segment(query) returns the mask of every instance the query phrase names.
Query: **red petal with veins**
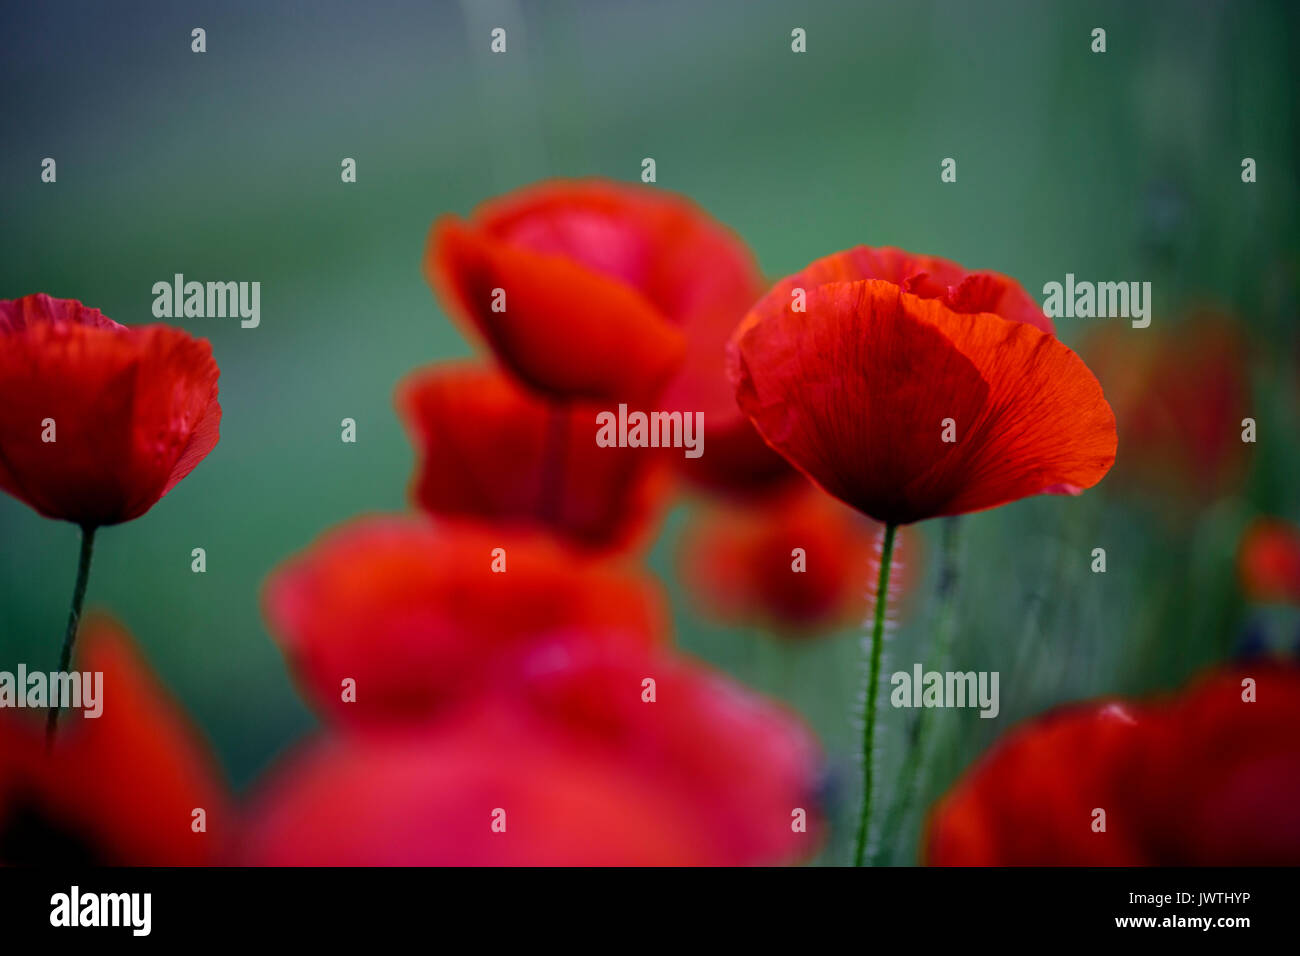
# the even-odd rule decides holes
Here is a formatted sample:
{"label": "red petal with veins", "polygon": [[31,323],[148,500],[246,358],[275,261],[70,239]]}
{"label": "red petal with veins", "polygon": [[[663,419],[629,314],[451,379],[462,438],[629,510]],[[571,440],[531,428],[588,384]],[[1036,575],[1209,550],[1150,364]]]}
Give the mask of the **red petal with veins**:
{"label": "red petal with veins", "polygon": [[769,443],[828,492],[881,522],[905,523],[988,508],[1064,486],[1087,489],[1102,479],[1115,459],[1115,419],[1094,376],[1073,352],[1041,330],[988,313],[961,314],[936,299],[919,298],[881,279],[831,283],[806,289],[806,311],[793,311],[794,301],[779,288],[760,302],[737,330],[729,350],[729,368],[739,404]]}

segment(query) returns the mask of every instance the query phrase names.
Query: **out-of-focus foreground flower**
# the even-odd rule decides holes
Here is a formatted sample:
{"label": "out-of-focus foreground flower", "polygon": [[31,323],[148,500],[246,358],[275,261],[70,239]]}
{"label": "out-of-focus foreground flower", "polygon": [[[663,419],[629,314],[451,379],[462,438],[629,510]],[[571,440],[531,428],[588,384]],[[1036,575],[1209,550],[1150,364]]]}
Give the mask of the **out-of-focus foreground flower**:
{"label": "out-of-focus foreground flower", "polygon": [[730,865],[790,862],[808,857],[819,845],[821,826],[815,800],[819,754],[809,734],[794,717],[725,679],[662,650],[612,651],[579,632],[557,632],[504,655],[495,687],[478,702],[437,725],[321,739],[295,754],[268,780],[250,814],[246,846],[247,862],[267,864],[644,865]]}
{"label": "out-of-focus foreground flower", "polygon": [[932,811],[923,855],[928,863],[943,865],[1300,865],[1300,667],[1262,661],[1251,667],[1212,673],[1176,696],[1145,701],[1106,701],[1065,707],[1013,729],[968,771]]}
{"label": "out-of-focus foreground flower", "polygon": [[268,779],[249,814],[244,860],[272,864],[731,864],[792,862],[817,852],[822,828],[817,799],[821,754],[799,719],[670,650],[660,589],[644,572],[586,558],[546,536],[511,534],[507,526],[429,523],[418,518],[371,518],[331,533],[272,576],[267,589],[267,612],[300,682],[336,728],[293,755]]}
{"label": "out-of-focus foreground flower", "polygon": [[104,674],[100,717],[76,716],[49,753],[36,723],[20,711],[0,709],[0,865],[194,865],[220,862],[233,843],[231,799],[208,747],[181,710],[151,674],[124,630],[108,618],[91,616],[84,623],[77,670]]}

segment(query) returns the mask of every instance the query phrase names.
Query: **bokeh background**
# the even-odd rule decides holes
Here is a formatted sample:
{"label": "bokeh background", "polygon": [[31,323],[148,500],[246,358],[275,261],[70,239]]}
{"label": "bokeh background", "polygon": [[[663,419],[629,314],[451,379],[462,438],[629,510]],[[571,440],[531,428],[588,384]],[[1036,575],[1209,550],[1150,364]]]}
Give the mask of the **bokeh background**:
{"label": "bokeh background", "polygon": [[[686,193],[744,236],[772,277],[854,244],[892,245],[1014,275],[1038,298],[1044,282],[1065,278],[1153,282],[1152,328],[1106,319],[1059,319],[1058,335],[1074,347],[1107,324],[1120,362],[1149,335],[1177,339],[1189,311],[1208,304],[1230,313],[1246,344],[1250,410],[1260,433],[1230,483],[1190,502],[1158,481],[1111,481],[1078,499],[1039,498],[964,519],[958,546],[954,666],[1002,673],[1000,717],[945,710],[927,801],[1014,721],[1068,699],[1173,688],[1207,664],[1262,645],[1286,652],[1300,639],[1300,613],[1248,603],[1234,573],[1238,536],[1257,513],[1300,519],[1296,316],[1299,252],[1294,3],[793,2],[789,0],[287,3],[10,3],[0,21],[0,299],[41,291],[82,300],[127,325],[151,322],[152,283],[173,277],[262,282],[262,326],[243,330],[235,319],[171,320],[212,342],[221,371],[222,441],[206,461],[141,521],[101,531],[87,604],[118,615],[212,741],[233,784],[242,788],[313,724],[260,617],[260,587],[269,570],[331,525],[360,512],[403,509],[414,456],[391,405],[394,383],[413,367],[472,352],[434,301],[418,265],[433,217],[540,178],[591,174],[636,181],[643,156],[656,158],[659,187]],[[794,644],[708,620],[681,587],[675,546],[696,505],[675,508],[650,558],[672,592],[679,644],[799,709],[831,753],[830,807],[838,822],[856,806],[856,727],[845,717],[861,689],[856,630]],[[55,667],[76,556],[76,532],[4,497],[0,502],[0,666]],[[886,670],[922,659],[933,635],[941,524],[922,527],[921,580],[890,646]],[[883,713],[885,800],[904,744],[906,711]],[[845,862],[852,832],[835,829],[821,861]],[[915,860],[915,815],[897,842],[896,861]],[[492,27],[508,29],[508,54],[488,52]],[[358,443],[339,442],[341,418],[357,419]],[[340,183],[341,158],[357,159],[358,183]],[[940,183],[942,158],[957,159],[958,183]],[[790,52],[791,28],[807,30],[808,53]],[[42,158],[57,159],[57,184],[40,182]],[[1107,574],[1090,572],[1092,548],[1107,549]],[[207,549],[207,574],[190,572],[193,547]],[[190,52],[191,28],[207,30],[207,53]],[[1091,29],[1107,29],[1107,53],[1090,52]],[[1257,160],[1258,182],[1241,182],[1241,159]]]}

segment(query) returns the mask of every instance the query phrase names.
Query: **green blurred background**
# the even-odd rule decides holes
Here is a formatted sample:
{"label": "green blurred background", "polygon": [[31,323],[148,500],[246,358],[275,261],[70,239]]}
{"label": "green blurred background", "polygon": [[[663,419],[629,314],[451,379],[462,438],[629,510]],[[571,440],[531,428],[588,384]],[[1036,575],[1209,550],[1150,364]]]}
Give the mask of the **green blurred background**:
{"label": "green blurred background", "polygon": [[[995,736],[1020,718],[1078,696],[1173,687],[1261,626],[1274,644],[1295,641],[1295,615],[1246,607],[1238,594],[1232,560],[1242,524],[1257,511],[1299,518],[1295,361],[1300,232],[1297,221],[1297,5],[1287,3],[637,2],[330,3],[47,3],[5,7],[0,84],[0,299],[41,291],[82,300],[127,325],[151,322],[152,283],[173,277],[262,282],[262,326],[243,330],[235,319],[173,320],[211,342],[221,368],[222,440],[210,457],[142,520],[101,531],[87,604],[115,612],[212,740],[233,783],[240,788],[313,724],[259,615],[259,589],[270,568],[329,526],[360,512],[404,508],[413,455],[390,404],[394,382],[414,366],[470,352],[424,284],[418,262],[433,217],[540,178],[591,174],[636,181],[643,156],[656,158],[659,187],[684,192],[744,236],[773,277],[852,244],[893,245],[1015,275],[1036,297],[1049,279],[1150,280],[1155,288],[1153,328],[1175,325],[1185,307],[1208,300],[1235,311],[1255,343],[1253,389],[1260,439],[1241,490],[1171,521],[1151,499],[1102,487],[1078,499],[1039,498],[964,519],[958,556],[956,665],[1002,673],[1000,718],[941,711],[939,759],[926,795],[938,792]],[[676,537],[692,511],[684,504],[673,513],[651,561],[672,589],[680,644],[795,705],[814,724],[832,755],[832,809],[838,820],[856,803],[855,726],[846,716],[861,689],[855,632],[793,647],[700,617],[674,575]],[[55,666],[76,557],[76,530],[0,499],[0,666]],[[926,580],[889,649],[891,663],[908,668],[930,641],[940,525],[924,526]],[[903,746],[905,712],[883,711],[885,799]],[[1057,331],[1068,344],[1106,320],[1060,320]],[[845,862],[851,834],[837,830],[822,860]],[[492,27],[508,29],[508,54],[488,52]],[[1089,572],[1090,550],[1107,548],[1108,574]],[[358,444],[339,442],[341,418],[357,419]],[[341,158],[357,159],[358,183],[340,183]],[[207,574],[190,573],[191,548],[207,549]],[[1258,183],[1240,182],[1242,157],[1257,159]],[[957,159],[958,183],[940,183],[942,158]],[[57,184],[40,182],[42,158],[57,159]],[[207,30],[207,53],[190,52],[191,28]],[[807,54],[790,52],[792,28],[807,30]],[[1107,53],[1090,52],[1092,28],[1107,29]],[[912,819],[897,859],[913,859]]]}

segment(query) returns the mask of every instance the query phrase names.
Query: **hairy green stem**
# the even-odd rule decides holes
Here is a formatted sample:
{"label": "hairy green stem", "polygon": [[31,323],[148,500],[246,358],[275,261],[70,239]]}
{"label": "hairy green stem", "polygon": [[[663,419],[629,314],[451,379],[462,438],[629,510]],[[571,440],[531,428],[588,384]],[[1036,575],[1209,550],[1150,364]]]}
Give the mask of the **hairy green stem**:
{"label": "hairy green stem", "polygon": [[[912,723],[904,764],[900,774],[898,791],[891,803],[883,830],[884,835],[873,862],[878,865],[883,862],[888,840],[900,832],[928,770],[931,759],[930,731],[933,723],[933,711],[922,707]],[[958,575],[957,545],[961,516],[952,516],[943,521],[942,556],[936,588],[936,601],[938,609],[934,643],[931,649],[927,670],[942,670],[950,653],[955,627],[955,600]]]}
{"label": "hairy green stem", "polygon": [[863,866],[866,860],[874,779],[874,744],[877,704],[883,648],[883,634],[888,598],[888,588],[897,524],[886,524],[883,540],[871,638],[867,684],[865,692],[865,714],[862,749],[863,790],[854,861],[854,866]]}

